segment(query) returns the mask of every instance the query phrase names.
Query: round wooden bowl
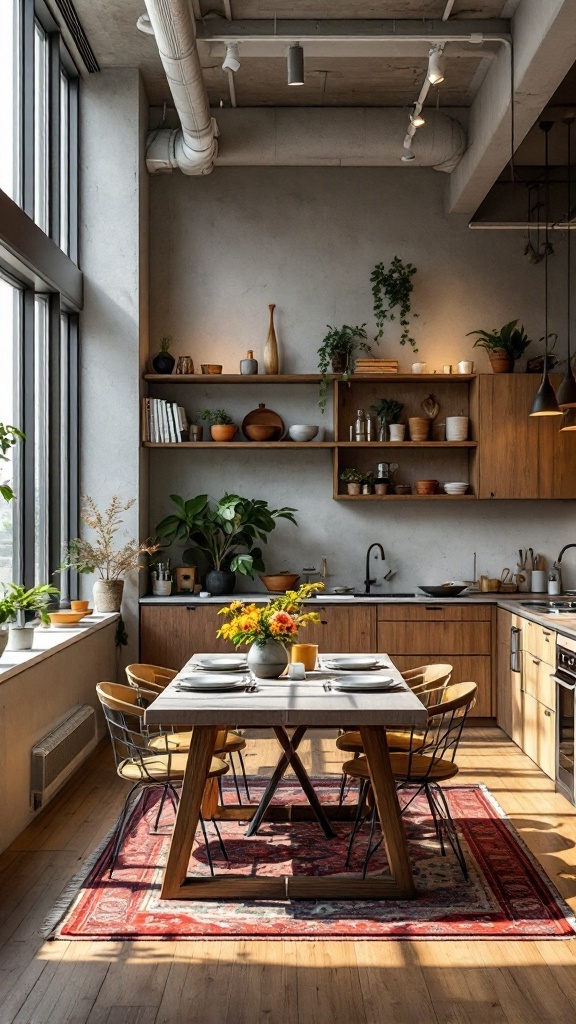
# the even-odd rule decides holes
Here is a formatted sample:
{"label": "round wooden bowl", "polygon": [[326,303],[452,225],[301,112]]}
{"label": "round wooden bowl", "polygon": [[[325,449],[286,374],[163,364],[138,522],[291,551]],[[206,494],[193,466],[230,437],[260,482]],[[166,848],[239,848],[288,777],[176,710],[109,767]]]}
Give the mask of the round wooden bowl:
{"label": "round wooden bowl", "polygon": [[266,575],[260,575],[259,577],[269,592],[276,593],[292,589],[295,585],[299,578],[299,574],[294,574],[284,573],[286,574]]}
{"label": "round wooden bowl", "polygon": [[257,442],[265,442],[275,440],[278,435],[278,429],[275,425],[257,424],[248,424],[244,429],[244,433],[249,440]]}
{"label": "round wooden bowl", "polygon": [[415,490],[417,494],[426,495],[435,493],[438,486],[438,480],[421,480],[415,482]]}
{"label": "round wooden bowl", "polygon": [[430,419],[426,417],[411,417],[408,419],[410,440],[414,442],[422,442],[428,440],[430,428]]}
{"label": "round wooden bowl", "polygon": [[256,427],[260,428],[265,427],[273,432],[264,440],[279,440],[285,435],[285,428],[284,423],[279,415],[271,409],[266,408],[265,403],[260,403],[257,409],[250,411],[245,417],[242,423],[242,431],[245,437],[249,440],[261,440],[264,438],[256,438],[249,433],[249,428]]}
{"label": "round wooden bowl", "polygon": [[201,374],[209,374],[213,375],[222,373],[222,364],[201,364]]}

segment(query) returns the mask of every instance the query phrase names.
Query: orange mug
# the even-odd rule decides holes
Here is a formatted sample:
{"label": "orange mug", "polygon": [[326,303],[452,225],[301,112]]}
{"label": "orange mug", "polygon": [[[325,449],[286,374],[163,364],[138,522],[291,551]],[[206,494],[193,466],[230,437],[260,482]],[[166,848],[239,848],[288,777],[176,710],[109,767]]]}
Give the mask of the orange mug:
{"label": "orange mug", "polygon": [[294,644],[291,649],[291,655],[290,659],[292,663],[297,662],[303,663],[306,671],[311,671],[316,668],[318,651],[318,645],[303,643],[305,644]]}
{"label": "orange mug", "polygon": [[72,600],[71,603],[71,612],[78,612],[87,611],[89,608],[89,600]]}

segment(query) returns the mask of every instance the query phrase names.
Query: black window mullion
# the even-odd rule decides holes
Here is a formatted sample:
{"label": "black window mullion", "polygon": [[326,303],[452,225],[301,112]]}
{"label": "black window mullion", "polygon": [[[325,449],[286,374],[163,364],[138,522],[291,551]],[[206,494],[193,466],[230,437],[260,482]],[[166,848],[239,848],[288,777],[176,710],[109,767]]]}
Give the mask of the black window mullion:
{"label": "black window mullion", "polygon": [[34,87],[35,83],[34,60],[35,19],[34,4],[30,0],[22,0],[21,6],[22,30],[22,49],[21,102],[22,118],[21,185],[22,207],[25,213],[33,219],[34,215]]}
{"label": "black window mullion", "polygon": [[61,374],[60,370],[61,350],[60,338],[61,334],[61,318],[60,297],[59,293],[51,293],[49,300],[49,440],[48,456],[49,460],[48,473],[48,540],[49,572],[51,576],[57,570],[61,561],[60,538],[61,527],[60,522],[61,509],[60,446],[66,443],[66,437],[62,435],[64,426],[60,420],[61,397],[60,392]]}
{"label": "black window mullion", "polygon": [[60,35],[57,31],[49,34],[49,103],[48,107],[49,173],[49,214],[50,236],[58,246],[60,243],[60,133],[61,129],[60,118]]}
{"label": "black window mullion", "polygon": [[[68,450],[68,492],[69,496],[68,511],[67,538],[79,537],[80,520],[79,437],[80,410],[79,405],[79,341],[78,318],[77,314],[69,315],[68,375],[68,419],[66,443]],[[79,594],[78,577],[77,573],[70,573],[70,599],[77,599]]]}
{"label": "black window mullion", "polygon": [[78,227],[79,220],[78,213],[79,154],[79,135],[78,126],[79,110],[78,79],[69,77],[69,113],[68,120],[69,142],[69,193],[68,256],[77,265],[79,260]]}
{"label": "black window mullion", "polygon": [[23,296],[20,401],[22,428],[26,437],[23,452],[19,497],[21,524],[22,555],[21,578],[25,586],[32,587],[35,582],[35,399],[34,372],[35,346],[35,313],[34,292],[30,289],[26,289]]}

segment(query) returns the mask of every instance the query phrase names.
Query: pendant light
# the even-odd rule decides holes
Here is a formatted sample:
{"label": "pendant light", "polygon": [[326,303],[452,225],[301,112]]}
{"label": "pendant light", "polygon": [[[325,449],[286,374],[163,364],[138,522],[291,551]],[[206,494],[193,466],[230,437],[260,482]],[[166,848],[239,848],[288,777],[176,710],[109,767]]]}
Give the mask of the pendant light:
{"label": "pendant light", "polygon": [[[567,173],[568,177],[567,190],[567,224],[568,228],[567,241],[567,365],[566,372],[559,387],[557,394],[558,405],[563,410],[576,407],[576,381],[574,377],[571,360],[571,236],[570,221],[572,205],[571,200],[571,130],[576,116],[572,113],[563,118],[563,122],[567,127]],[[567,425],[566,416],[560,430],[576,429],[569,425]]]}
{"label": "pendant light", "polygon": [[530,417],[538,417],[558,415],[563,415],[558,407],[556,396],[548,375],[548,276],[548,267],[550,248],[548,233],[548,227],[550,214],[549,207],[549,168],[548,135],[554,123],[549,121],[542,121],[539,126],[545,136],[545,234],[544,257],[544,294],[545,307],[544,311],[545,341],[545,349],[542,380],[531,406]]}
{"label": "pendant light", "polygon": [[304,86],[304,51],[302,47],[299,43],[294,43],[289,48],[287,58],[287,84],[290,86]]}

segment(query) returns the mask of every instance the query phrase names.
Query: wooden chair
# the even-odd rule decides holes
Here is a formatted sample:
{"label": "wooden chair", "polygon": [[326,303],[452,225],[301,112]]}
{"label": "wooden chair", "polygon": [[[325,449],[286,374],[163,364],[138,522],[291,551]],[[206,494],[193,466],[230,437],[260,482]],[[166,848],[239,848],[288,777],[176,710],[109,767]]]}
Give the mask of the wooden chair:
{"label": "wooden chair", "polygon": [[[472,682],[447,685],[434,691],[438,696],[428,707],[428,722],[423,735],[419,737],[416,731],[412,731],[408,750],[391,753],[390,757],[398,791],[409,789],[407,800],[401,808],[403,814],[423,790],[428,801],[441,851],[445,855],[444,833],[452,847],[465,878],[468,874],[465,860],[447,800],[439,784],[456,776],[459,770],[455,759],[465,720],[476,699],[477,684]],[[360,784],[356,818],[350,839],[346,861],[348,867],[355,837],[367,816],[362,814],[371,786],[367,758],[363,756],[345,762],[342,767],[343,775],[358,779]],[[372,847],[376,818],[376,808],[372,805],[370,835],[363,867],[364,877],[370,859],[382,843],[382,838]]]}
{"label": "wooden chair", "polygon": [[[126,667],[126,674],[129,685],[142,691],[144,687],[151,697],[145,703],[150,703],[153,698],[164,690],[177,674],[175,670],[156,665],[135,663]],[[251,799],[244,760],[242,753],[246,746],[245,740],[238,732],[225,730],[219,730],[215,750],[215,755],[229,755],[230,764],[238,801],[241,806],[242,801],[237,773],[233,755],[237,753],[245,792],[249,803]],[[191,731],[173,732],[170,742],[172,749],[177,752],[188,752],[190,743]]]}
{"label": "wooden chair", "polygon": [[[144,800],[143,812],[151,791],[161,789],[162,794],[153,830],[158,831],[159,822],[166,798],[170,799],[176,812],[178,803],[177,786],[183,781],[188,754],[175,751],[170,747],[171,733],[162,733],[149,737],[143,729],[144,707],[138,703],[138,692],[135,688],[111,682],[102,682],[97,685],[96,690],[106,718],[113,748],[116,769],[119,776],[132,784],[115,831],[111,855],[110,872],[111,877],[120,851],[129,810],[135,808],[139,800]],[[207,777],[208,781],[220,778],[229,771],[228,763],[213,756]],[[204,819],[201,813],[200,819],[211,875],[215,874]],[[228,858],[216,821],[212,818],[224,859]]]}

